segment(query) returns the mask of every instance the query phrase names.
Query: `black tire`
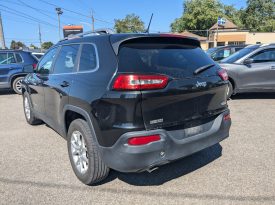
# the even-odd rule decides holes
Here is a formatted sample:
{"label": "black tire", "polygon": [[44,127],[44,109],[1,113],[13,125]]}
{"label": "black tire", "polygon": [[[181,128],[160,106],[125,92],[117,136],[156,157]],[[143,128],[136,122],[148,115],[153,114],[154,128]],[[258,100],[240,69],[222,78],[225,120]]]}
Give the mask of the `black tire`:
{"label": "black tire", "polygon": [[18,77],[14,79],[12,83],[12,87],[14,91],[15,92],[20,95],[22,94],[22,89],[18,87],[19,83],[20,85],[21,83],[24,78],[23,75],[22,77]]}
{"label": "black tire", "polygon": [[[70,124],[69,129],[67,136],[67,142],[68,152],[71,164],[72,167],[75,174],[80,181],[87,185],[91,185],[101,181],[105,179],[108,175],[109,173],[109,169],[102,160],[95,139],[96,136],[93,135],[89,126],[85,120],[81,119],[76,119]],[[87,155],[88,161],[88,165],[86,164],[88,168],[85,173],[81,173],[78,169],[73,159],[71,140],[72,137],[74,132],[78,132],[82,135],[86,145]]]}
{"label": "black tire", "polygon": [[229,80],[228,86],[227,99],[230,99],[234,91],[234,89],[232,84]]}
{"label": "black tire", "polygon": [[[33,109],[30,102],[31,102],[29,97],[26,91],[23,95],[23,107],[25,118],[28,124],[32,125],[36,125],[44,123],[39,119],[34,116]],[[28,115],[25,106],[26,108],[26,98],[29,106],[29,110],[30,112],[28,117]]]}

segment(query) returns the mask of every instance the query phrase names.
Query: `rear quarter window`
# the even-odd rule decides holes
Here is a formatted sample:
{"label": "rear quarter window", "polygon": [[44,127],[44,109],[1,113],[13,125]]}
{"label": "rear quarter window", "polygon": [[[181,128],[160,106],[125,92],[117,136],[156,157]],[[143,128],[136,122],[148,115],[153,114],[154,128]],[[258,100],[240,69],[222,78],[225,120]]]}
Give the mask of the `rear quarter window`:
{"label": "rear quarter window", "polygon": [[98,67],[98,61],[96,49],[94,45],[92,44],[83,44],[80,57],[79,70],[81,72],[96,70]]}
{"label": "rear quarter window", "polygon": [[15,53],[15,55],[17,63],[23,63],[23,59],[21,55],[19,53]]}

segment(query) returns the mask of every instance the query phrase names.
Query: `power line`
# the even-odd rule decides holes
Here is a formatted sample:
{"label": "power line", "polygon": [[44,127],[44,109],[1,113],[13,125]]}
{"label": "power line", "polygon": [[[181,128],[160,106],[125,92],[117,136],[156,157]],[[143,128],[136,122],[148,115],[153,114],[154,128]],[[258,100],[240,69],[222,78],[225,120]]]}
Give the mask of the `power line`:
{"label": "power line", "polygon": [[[38,0],[46,4],[56,7],[58,7],[64,10],[65,11],[73,13],[78,15],[81,16],[91,19],[91,16],[87,15],[74,11],[70,10],[65,8],[52,3],[48,2],[44,0]],[[98,21],[109,24],[113,24],[115,23],[104,20],[96,18],[93,18],[97,21]]]}
{"label": "power line", "polygon": [[[32,6],[30,6],[30,5],[26,3],[21,0],[16,0],[19,1],[22,5],[23,6],[33,9],[31,10],[35,10],[36,12],[41,11],[39,13],[45,16],[46,16],[51,19],[55,21],[57,21],[57,19],[49,15],[44,11],[38,8],[36,8]],[[62,21],[60,21],[61,23],[65,24],[67,24]]]}
{"label": "power line", "polygon": [[54,27],[58,27],[46,21],[38,19],[39,18],[35,18],[23,12],[21,12],[17,10],[11,8],[3,5],[0,5],[0,6],[5,8],[9,10],[8,12],[6,9],[6,12],[13,13],[15,15],[20,16],[24,18],[26,18],[30,20],[35,21],[39,23]]}
{"label": "power line", "polygon": [[[11,21],[16,22],[29,24],[33,25],[33,22],[23,21],[15,19],[13,18],[15,17],[12,17],[5,15],[5,20],[7,21]],[[4,12],[6,13],[5,10]]]}
{"label": "power line", "polygon": [[44,0],[38,0],[44,3],[52,6],[61,8],[62,9],[65,11],[66,11],[82,16],[88,18],[90,18],[90,16],[77,12],[70,10],[65,8],[52,3],[48,2]]}

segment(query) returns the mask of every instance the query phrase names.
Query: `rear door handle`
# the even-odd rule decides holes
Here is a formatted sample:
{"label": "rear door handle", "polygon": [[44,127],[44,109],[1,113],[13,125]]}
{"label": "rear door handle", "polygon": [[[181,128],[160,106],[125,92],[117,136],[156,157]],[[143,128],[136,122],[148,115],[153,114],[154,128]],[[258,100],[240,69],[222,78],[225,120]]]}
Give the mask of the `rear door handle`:
{"label": "rear door handle", "polygon": [[271,66],[270,68],[271,70],[275,70],[275,66]]}
{"label": "rear door handle", "polygon": [[70,85],[69,82],[65,81],[64,81],[59,85],[62,87],[68,87]]}

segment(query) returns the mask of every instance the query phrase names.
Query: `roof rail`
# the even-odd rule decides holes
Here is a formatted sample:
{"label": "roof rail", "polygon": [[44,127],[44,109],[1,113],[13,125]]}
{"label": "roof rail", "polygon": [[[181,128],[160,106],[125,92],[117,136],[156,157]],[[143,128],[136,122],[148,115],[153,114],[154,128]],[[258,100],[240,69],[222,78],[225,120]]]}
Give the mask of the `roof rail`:
{"label": "roof rail", "polygon": [[84,37],[87,36],[101,35],[108,34],[114,34],[115,32],[111,29],[105,28],[101,28],[103,29],[98,29],[94,31],[90,31],[82,33],[69,35],[69,36],[59,41],[59,42],[71,39]]}

